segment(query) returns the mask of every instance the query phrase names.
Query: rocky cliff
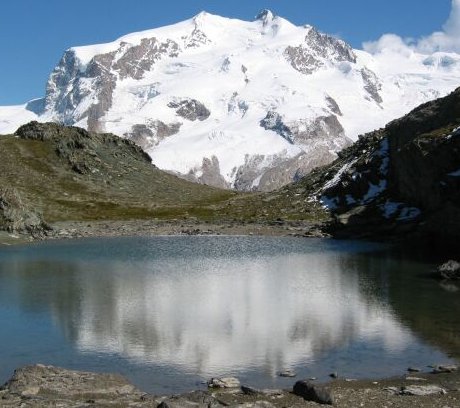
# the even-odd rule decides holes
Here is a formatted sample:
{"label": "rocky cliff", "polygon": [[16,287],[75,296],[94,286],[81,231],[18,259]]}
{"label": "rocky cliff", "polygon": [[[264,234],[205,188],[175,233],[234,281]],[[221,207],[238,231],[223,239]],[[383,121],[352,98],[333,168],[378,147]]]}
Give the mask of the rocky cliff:
{"label": "rocky cliff", "polygon": [[302,193],[307,199],[308,205],[315,203],[322,206],[333,215],[334,221],[330,226],[330,231],[337,235],[371,236],[400,235],[408,234],[430,240],[443,240],[453,242],[460,234],[460,87],[448,96],[422,105],[403,117],[388,124],[385,128],[361,136],[355,144],[339,153],[339,158],[330,165],[316,170],[308,177],[285,189],[285,194],[290,195]]}

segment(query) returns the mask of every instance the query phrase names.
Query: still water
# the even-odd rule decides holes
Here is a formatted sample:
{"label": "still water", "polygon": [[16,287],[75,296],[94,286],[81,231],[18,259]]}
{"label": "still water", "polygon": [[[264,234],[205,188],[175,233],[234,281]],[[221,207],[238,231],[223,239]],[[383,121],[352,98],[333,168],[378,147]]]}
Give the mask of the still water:
{"label": "still water", "polygon": [[426,369],[427,364],[452,362],[460,356],[460,292],[427,278],[431,266],[374,244],[330,240],[264,237],[144,237],[134,238],[91,239],[43,243],[0,249],[0,383],[9,378],[16,367],[34,363],[50,364],[75,369],[121,373],[145,391],[156,393],[180,392],[203,387],[202,382],[214,376],[237,376],[243,383],[259,387],[290,387],[295,380],[278,377],[279,371],[289,369],[296,371],[299,378],[317,377],[324,381],[332,371],[349,378],[378,377],[402,374],[410,365]]}

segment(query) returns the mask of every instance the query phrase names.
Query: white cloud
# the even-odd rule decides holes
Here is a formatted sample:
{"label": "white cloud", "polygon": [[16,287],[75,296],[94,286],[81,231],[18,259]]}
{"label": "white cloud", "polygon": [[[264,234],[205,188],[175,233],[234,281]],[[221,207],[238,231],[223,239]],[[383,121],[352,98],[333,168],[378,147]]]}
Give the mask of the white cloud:
{"label": "white cloud", "polygon": [[399,36],[395,34],[384,34],[379,40],[370,42],[365,42],[363,45],[364,50],[372,54],[376,54],[388,51],[393,52],[400,54],[409,54],[413,51],[409,45],[409,40],[405,39],[405,40]]}
{"label": "white cloud", "polygon": [[386,34],[376,41],[362,43],[364,50],[373,54],[384,53],[393,53],[402,54],[408,56],[414,51],[426,54],[431,54],[435,52],[460,52],[460,0],[452,0],[452,6],[450,16],[439,32],[435,32],[428,36],[416,40],[408,38],[403,38],[395,34]]}

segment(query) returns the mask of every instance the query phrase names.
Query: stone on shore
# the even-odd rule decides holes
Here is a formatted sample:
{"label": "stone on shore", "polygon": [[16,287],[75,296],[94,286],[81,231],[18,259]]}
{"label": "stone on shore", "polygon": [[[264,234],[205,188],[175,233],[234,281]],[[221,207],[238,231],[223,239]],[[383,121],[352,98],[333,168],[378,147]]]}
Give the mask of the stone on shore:
{"label": "stone on shore", "polygon": [[288,369],[281,371],[279,374],[280,377],[283,377],[292,378],[297,376],[297,373],[292,370]]}
{"label": "stone on shore", "polygon": [[116,374],[100,374],[68,370],[39,364],[34,366],[28,366],[15,370],[14,375],[0,390],[8,391],[8,399],[12,400],[17,399],[21,400],[26,399],[30,402],[36,400],[37,405],[31,403],[27,406],[40,406],[40,401],[61,401],[62,405],[70,407],[77,406],[83,402],[93,401],[100,406],[103,406],[111,401],[116,400],[125,405],[145,400],[145,394],[136,388],[120,375]]}
{"label": "stone on shore", "polygon": [[450,373],[454,372],[458,370],[458,366],[454,365],[441,365],[434,367],[434,368],[432,372],[433,374]]}
{"label": "stone on shore", "polygon": [[233,377],[226,377],[222,378],[213,378],[208,382],[208,386],[211,388],[239,388],[240,386],[240,382],[237,378]]}
{"label": "stone on shore", "polygon": [[438,273],[442,279],[453,280],[460,280],[460,262],[458,262],[454,260],[450,260],[445,263],[441,265],[436,269]]}
{"label": "stone on shore", "polygon": [[400,394],[403,395],[420,396],[424,396],[436,394],[445,394],[447,393],[445,389],[440,387],[436,385],[409,385],[411,386],[406,386],[401,389]]}
{"label": "stone on shore", "polygon": [[296,382],[293,388],[293,393],[304,398],[305,400],[310,401],[316,402],[320,404],[325,404],[332,405],[334,401],[330,391],[323,387],[315,385],[310,382],[306,380],[302,380]]}

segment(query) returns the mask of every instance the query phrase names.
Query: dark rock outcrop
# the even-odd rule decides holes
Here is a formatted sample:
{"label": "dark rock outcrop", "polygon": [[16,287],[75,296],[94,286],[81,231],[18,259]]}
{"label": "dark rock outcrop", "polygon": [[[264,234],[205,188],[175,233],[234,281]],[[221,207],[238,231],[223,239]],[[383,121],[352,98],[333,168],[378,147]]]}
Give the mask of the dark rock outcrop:
{"label": "dark rock outcrop", "polygon": [[194,99],[184,99],[182,100],[169,102],[167,106],[176,110],[176,114],[188,120],[193,121],[197,120],[202,121],[206,120],[210,115],[211,113],[204,104]]}
{"label": "dark rock outcrop", "polygon": [[332,405],[334,401],[332,395],[329,390],[323,387],[315,385],[307,380],[302,380],[296,382],[293,388],[293,393],[304,398],[305,400],[320,403],[318,404]]}
{"label": "dark rock outcrop", "polygon": [[294,69],[306,75],[310,75],[325,65],[325,60],[334,63],[347,62],[356,63],[356,57],[351,47],[343,41],[328,35],[319,32],[315,29],[311,28],[305,38],[304,42],[298,46],[288,46],[284,52],[284,56]]}
{"label": "dark rock outcrop", "polygon": [[378,104],[382,103],[384,101],[379,93],[380,89],[381,91],[382,86],[378,79],[377,75],[374,72],[367,68],[361,69],[361,74],[364,84],[364,88],[370,97]]}
{"label": "dark rock outcrop", "polygon": [[336,217],[337,223],[333,224],[331,232],[349,235],[398,235],[415,234],[421,238],[432,241],[454,242],[453,237],[460,236],[460,133],[460,88],[448,96],[422,105],[404,117],[390,123],[383,129],[364,135],[352,146],[339,153],[339,158],[329,166],[318,170],[305,182],[318,198]]}
{"label": "dark rock outcrop", "polygon": [[454,280],[460,280],[460,263],[454,260],[450,260],[445,263],[441,265],[437,268],[437,272],[439,276],[441,279]]}
{"label": "dark rock outcrop", "polygon": [[331,112],[339,116],[341,116],[343,115],[338,104],[335,99],[328,95],[325,97],[326,101],[326,102]]}
{"label": "dark rock outcrop", "polygon": [[101,166],[101,162],[97,152],[107,146],[111,145],[116,148],[122,145],[126,150],[126,152],[137,160],[151,163],[151,157],[146,153],[132,141],[110,134],[98,133],[93,133],[77,127],[66,127],[53,123],[45,123],[31,122],[22,126],[16,131],[15,135],[22,139],[46,141],[54,141],[56,152],[59,157],[67,161],[74,172],[81,174],[88,174],[98,172]]}
{"label": "dark rock outcrop", "polygon": [[294,144],[294,143],[290,128],[284,123],[281,115],[275,111],[268,111],[266,116],[260,122],[260,126],[265,129],[274,131],[288,141],[289,143]]}
{"label": "dark rock outcrop", "polygon": [[0,189],[0,230],[4,230],[10,232],[28,233],[34,236],[39,236],[51,228],[44,222],[41,214],[35,210],[31,204],[25,202],[16,189],[2,186]]}
{"label": "dark rock outcrop", "polygon": [[143,149],[146,150],[159,144],[162,140],[179,132],[180,128],[182,124],[178,122],[167,124],[159,120],[155,120],[145,124],[137,124],[132,126],[131,131],[124,134],[126,138],[131,140]]}

